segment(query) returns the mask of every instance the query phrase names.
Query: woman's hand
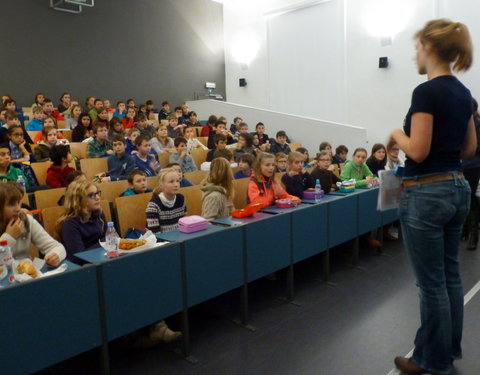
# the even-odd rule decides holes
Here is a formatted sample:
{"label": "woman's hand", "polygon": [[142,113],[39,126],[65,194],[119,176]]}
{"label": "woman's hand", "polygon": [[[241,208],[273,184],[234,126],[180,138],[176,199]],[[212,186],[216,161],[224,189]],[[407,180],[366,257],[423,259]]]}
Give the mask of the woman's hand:
{"label": "woman's hand", "polygon": [[368,184],[372,181],[373,177],[371,176],[367,176],[365,179],[367,184]]}
{"label": "woman's hand", "polygon": [[60,259],[58,255],[58,254],[51,252],[45,256],[44,259],[47,264],[53,267],[55,267],[60,263]]}
{"label": "woman's hand", "polygon": [[17,217],[16,219],[12,219],[7,225],[5,232],[15,239],[17,239],[24,233],[25,227],[24,223],[21,219]]}

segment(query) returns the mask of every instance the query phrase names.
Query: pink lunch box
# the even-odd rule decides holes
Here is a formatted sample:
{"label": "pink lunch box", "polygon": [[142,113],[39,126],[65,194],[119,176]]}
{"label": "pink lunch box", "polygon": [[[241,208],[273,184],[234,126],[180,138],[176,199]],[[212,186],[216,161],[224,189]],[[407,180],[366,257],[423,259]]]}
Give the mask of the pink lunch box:
{"label": "pink lunch box", "polygon": [[191,215],[193,216],[187,216],[180,219],[179,220],[179,226],[178,228],[180,232],[185,233],[191,233],[199,231],[206,230],[208,226],[208,220],[200,216],[196,215]]}
{"label": "pink lunch box", "polygon": [[293,207],[293,204],[291,199],[280,199],[275,201],[275,206],[279,208],[286,208]]}

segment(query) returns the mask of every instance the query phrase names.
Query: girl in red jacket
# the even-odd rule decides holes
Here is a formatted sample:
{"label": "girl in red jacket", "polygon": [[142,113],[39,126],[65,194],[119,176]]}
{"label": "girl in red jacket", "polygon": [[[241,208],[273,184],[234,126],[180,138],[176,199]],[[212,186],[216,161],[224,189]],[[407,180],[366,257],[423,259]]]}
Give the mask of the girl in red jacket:
{"label": "girl in red jacket", "polygon": [[275,155],[264,152],[261,152],[257,157],[254,166],[254,174],[249,181],[248,190],[248,199],[249,203],[262,203],[264,208],[273,205],[277,199],[292,199],[300,203],[300,199],[287,193],[279,183],[274,179],[275,169]]}

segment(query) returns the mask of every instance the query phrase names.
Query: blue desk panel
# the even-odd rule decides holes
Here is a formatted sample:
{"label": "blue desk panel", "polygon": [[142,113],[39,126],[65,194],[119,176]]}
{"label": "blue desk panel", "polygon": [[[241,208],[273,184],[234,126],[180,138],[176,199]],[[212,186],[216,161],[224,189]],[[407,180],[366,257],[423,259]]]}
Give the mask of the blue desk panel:
{"label": "blue desk panel", "polygon": [[80,259],[88,263],[94,264],[95,263],[103,263],[112,260],[111,258],[107,258],[105,254],[105,250],[100,247],[98,248],[81,252],[75,254],[75,257]]}
{"label": "blue desk panel", "polygon": [[300,203],[300,204],[294,207],[284,208],[279,208],[274,205],[271,206],[266,208],[261,208],[261,212],[272,214],[281,214],[290,213],[296,210],[303,208],[307,206],[306,204]]}
{"label": "blue desk panel", "polygon": [[290,255],[290,243],[291,239],[290,226],[290,215],[285,214],[279,215],[271,215],[271,218],[267,218],[245,226],[246,233],[247,269],[248,276],[247,277],[248,282],[252,281],[289,266],[291,262]]}
{"label": "blue desk panel", "polygon": [[339,199],[330,201],[328,205],[328,237],[329,241],[328,246],[330,248],[355,238],[358,236],[358,193],[350,193],[343,196]]}
{"label": "blue desk panel", "polygon": [[183,241],[213,233],[217,231],[224,230],[221,227],[209,224],[207,229],[205,230],[192,233],[183,233],[178,230],[168,231],[170,232],[157,233],[156,236],[159,240],[175,242],[178,241]]}
{"label": "blue desk panel", "polygon": [[106,312],[108,340],[112,340],[181,311],[182,307],[182,285],[180,244],[169,244],[158,248],[120,257],[102,264]]}
{"label": "blue desk panel", "polygon": [[260,220],[271,217],[271,214],[269,214],[261,212],[257,212],[252,216],[245,218],[239,218],[229,217],[211,220],[213,224],[217,224],[229,226],[234,226],[243,225],[255,222],[259,220]]}
{"label": "blue desk panel", "polygon": [[328,232],[327,211],[327,204],[314,204],[302,209],[298,210],[291,213],[292,217],[293,258],[294,263],[295,263],[327,250],[328,246],[327,239]]}
{"label": "blue desk panel", "polygon": [[382,225],[384,225],[389,224],[398,220],[399,220],[398,209],[390,209],[392,210],[388,210],[381,212],[382,221]]}
{"label": "blue desk panel", "polygon": [[358,221],[359,229],[359,235],[369,232],[378,228],[382,226],[381,212],[377,210],[377,204],[379,189],[377,188],[373,188],[371,189],[364,189],[358,196],[359,217]]}
{"label": "blue desk panel", "polygon": [[24,374],[31,373],[97,347],[101,345],[101,334],[96,266],[88,266],[82,268],[40,279],[0,289],[0,308],[3,324],[0,343],[0,352],[2,353],[1,370],[2,374]]}
{"label": "blue desk panel", "polygon": [[321,198],[320,202],[317,202],[313,199],[302,199],[302,203],[309,204],[323,204],[331,202],[331,201],[341,199],[343,195],[336,195],[329,194],[323,196],[325,197]]}
{"label": "blue desk panel", "polygon": [[243,228],[238,227],[228,228],[219,227],[221,230],[213,232],[208,235],[195,237],[184,241],[185,251],[186,272],[187,284],[187,300],[188,308],[244,285]]}

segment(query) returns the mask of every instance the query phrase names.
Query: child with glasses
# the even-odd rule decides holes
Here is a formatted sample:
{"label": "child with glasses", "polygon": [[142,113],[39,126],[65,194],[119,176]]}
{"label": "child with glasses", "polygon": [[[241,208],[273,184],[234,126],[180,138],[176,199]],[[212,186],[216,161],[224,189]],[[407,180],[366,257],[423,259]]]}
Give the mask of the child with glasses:
{"label": "child with glasses", "polygon": [[398,144],[395,141],[391,140],[387,145],[387,161],[385,167],[386,170],[394,170],[399,166],[403,166],[403,162],[399,157],[399,153],[400,149]]}
{"label": "child with glasses", "polygon": [[341,181],[333,172],[331,154],[327,151],[321,151],[317,156],[317,167],[311,172],[311,176],[316,182],[317,178],[320,182],[323,191],[327,194],[332,190],[336,190],[336,183]]}
{"label": "child with glasses", "polygon": [[65,212],[60,218],[57,223],[57,232],[67,251],[67,259],[76,263],[82,263],[79,259],[75,258],[74,254],[91,249],[99,247],[99,240],[104,239],[107,226],[106,219],[101,207],[101,192],[93,182],[89,181],[74,181],[68,187],[66,191],[64,204]]}

